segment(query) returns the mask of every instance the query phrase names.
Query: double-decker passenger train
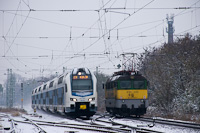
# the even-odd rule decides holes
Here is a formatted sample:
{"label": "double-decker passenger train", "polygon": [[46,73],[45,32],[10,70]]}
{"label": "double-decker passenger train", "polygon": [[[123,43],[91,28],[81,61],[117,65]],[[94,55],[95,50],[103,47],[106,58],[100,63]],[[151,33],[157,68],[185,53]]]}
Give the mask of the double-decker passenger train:
{"label": "double-decker passenger train", "polygon": [[36,108],[46,110],[53,112],[68,113],[72,114],[76,116],[85,116],[89,117],[95,114],[97,109],[97,81],[95,76],[89,69],[85,68],[75,68],[69,73],[61,75],[35,88],[32,92],[32,108]]}
{"label": "double-decker passenger train", "polygon": [[148,93],[147,86],[148,82],[147,82],[146,78],[145,78],[137,72],[133,71],[127,71],[123,71],[115,72],[112,77],[109,78],[106,83],[105,90],[105,96],[106,102],[105,100],[106,110],[109,112],[115,115],[116,114],[123,116],[136,115],[136,116],[145,115],[148,104]]}

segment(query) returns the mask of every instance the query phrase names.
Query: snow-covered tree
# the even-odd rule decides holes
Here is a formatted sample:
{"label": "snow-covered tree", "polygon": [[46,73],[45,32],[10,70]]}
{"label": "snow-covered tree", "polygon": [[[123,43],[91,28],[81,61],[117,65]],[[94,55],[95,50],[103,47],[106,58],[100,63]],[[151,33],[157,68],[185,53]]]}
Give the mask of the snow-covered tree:
{"label": "snow-covered tree", "polygon": [[159,107],[159,109],[164,111],[167,113],[174,113],[178,112],[185,113],[189,113],[200,112],[200,82],[199,84],[200,76],[200,36],[194,37],[193,38],[188,34],[183,38],[178,40],[173,44],[165,44],[158,48],[150,48],[146,49],[144,53],[139,57],[140,61],[139,65],[142,72],[150,82],[150,101],[151,105]]}

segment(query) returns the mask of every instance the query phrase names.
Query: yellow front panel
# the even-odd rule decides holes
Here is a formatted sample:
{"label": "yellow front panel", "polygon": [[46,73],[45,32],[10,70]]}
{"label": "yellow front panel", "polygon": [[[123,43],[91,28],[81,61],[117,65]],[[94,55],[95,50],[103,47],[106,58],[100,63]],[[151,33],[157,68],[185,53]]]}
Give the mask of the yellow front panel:
{"label": "yellow front panel", "polygon": [[80,105],[80,109],[85,110],[86,109],[86,105]]}
{"label": "yellow front panel", "polygon": [[117,94],[116,92],[116,99],[147,99],[148,97],[147,90],[116,90]]}

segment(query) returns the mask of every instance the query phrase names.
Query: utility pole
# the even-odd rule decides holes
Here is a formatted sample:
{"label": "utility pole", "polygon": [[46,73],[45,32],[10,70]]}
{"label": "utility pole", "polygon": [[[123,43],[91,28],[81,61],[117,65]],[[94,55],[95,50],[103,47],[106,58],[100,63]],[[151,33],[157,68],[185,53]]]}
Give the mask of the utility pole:
{"label": "utility pole", "polygon": [[168,34],[168,44],[172,44],[173,42],[173,34],[175,30],[174,29],[173,24],[174,20],[174,16],[172,13],[169,18],[168,14],[167,13],[167,17],[166,17],[168,25],[168,29],[166,29],[166,31]]}
{"label": "utility pole", "polygon": [[98,75],[98,66],[96,66],[96,75]]}
{"label": "utility pole", "polygon": [[6,92],[6,106],[10,108],[13,107],[14,95],[14,80],[13,82],[14,78],[12,73],[12,69],[7,69],[7,77]]}
{"label": "utility pole", "polygon": [[21,109],[23,109],[23,83],[21,83]]}

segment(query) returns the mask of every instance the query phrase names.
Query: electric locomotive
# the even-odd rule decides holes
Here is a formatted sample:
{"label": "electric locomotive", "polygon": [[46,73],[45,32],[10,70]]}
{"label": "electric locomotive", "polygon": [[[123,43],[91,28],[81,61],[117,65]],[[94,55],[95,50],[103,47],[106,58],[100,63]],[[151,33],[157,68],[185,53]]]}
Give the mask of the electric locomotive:
{"label": "electric locomotive", "polygon": [[136,117],[142,115],[144,115],[148,106],[148,92],[147,88],[148,84],[147,79],[145,78],[137,72],[133,71],[127,71],[123,71],[115,72],[112,77],[110,77],[107,81],[105,85],[105,99],[106,110],[112,114],[115,115],[117,114],[123,116],[136,115]]}
{"label": "electric locomotive", "polygon": [[48,110],[52,112],[58,112],[67,114],[71,114],[77,116],[85,116],[89,117],[95,114],[97,109],[97,82],[96,78],[94,74],[90,72],[90,70],[86,68],[75,68],[69,73],[60,75],[60,76],[53,79],[45,83],[40,86],[35,88],[32,92],[32,108],[36,108],[46,110]]}

